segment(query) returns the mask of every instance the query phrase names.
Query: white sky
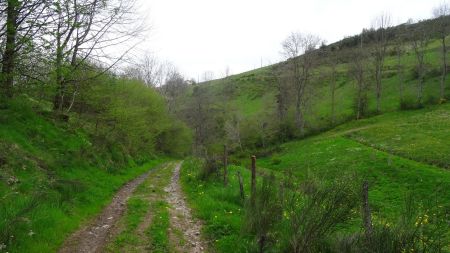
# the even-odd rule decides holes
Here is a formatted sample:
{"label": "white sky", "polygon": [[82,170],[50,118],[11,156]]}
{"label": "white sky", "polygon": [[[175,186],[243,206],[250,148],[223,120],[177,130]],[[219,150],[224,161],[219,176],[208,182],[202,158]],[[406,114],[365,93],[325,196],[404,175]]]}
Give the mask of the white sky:
{"label": "white sky", "polygon": [[146,40],[141,47],[155,54],[158,58],[169,61],[176,65],[186,77],[196,78],[206,71],[213,71],[216,78],[223,75],[227,66],[233,74],[253,69],[261,65],[261,58],[264,66],[281,60],[280,49],[282,40],[292,31],[310,32],[319,35],[329,43],[342,39],[344,36],[357,34],[364,28],[370,27],[372,19],[383,12],[390,13],[395,24],[405,22],[410,18],[417,20],[431,17],[432,8],[442,2],[441,0],[287,0],[137,0],[141,6],[140,10],[148,16],[148,23],[152,27]]}

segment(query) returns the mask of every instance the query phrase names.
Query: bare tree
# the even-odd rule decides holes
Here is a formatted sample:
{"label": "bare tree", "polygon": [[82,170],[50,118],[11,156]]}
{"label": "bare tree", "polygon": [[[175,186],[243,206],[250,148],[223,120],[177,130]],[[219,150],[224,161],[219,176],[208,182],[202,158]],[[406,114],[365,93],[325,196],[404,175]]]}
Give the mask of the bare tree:
{"label": "bare tree", "polygon": [[447,54],[446,37],[449,33],[449,29],[447,24],[445,20],[450,14],[450,7],[447,2],[443,2],[433,9],[433,15],[436,19],[436,25],[435,30],[438,35],[441,42],[441,46],[442,72],[440,86],[440,98],[441,102],[445,101],[445,86],[447,70]]}
{"label": "bare tree", "polygon": [[214,72],[212,71],[205,71],[202,75],[203,82],[208,82],[214,79]]}
{"label": "bare tree", "polygon": [[[396,54],[397,62],[397,73],[398,81],[399,95],[400,103],[401,105],[404,101],[404,72],[405,67],[402,61],[403,56],[405,53],[405,40],[404,36],[399,35],[394,41],[394,49]],[[400,31],[400,35],[405,33],[404,28],[404,26],[399,27]]]}
{"label": "bare tree", "polygon": [[229,101],[231,100],[233,96],[235,91],[235,87],[233,82],[230,77],[230,68],[227,66],[225,70],[224,75],[222,79],[223,87],[222,93],[223,103],[223,111],[225,114],[228,110]]}
{"label": "bare tree", "polygon": [[200,85],[196,85],[193,89],[192,94],[192,98],[186,106],[185,111],[183,115],[188,123],[192,128],[194,132],[194,141],[195,153],[202,155],[207,155],[208,146],[215,140],[217,136],[215,115],[216,115],[215,111],[212,105],[213,103],[208,89]]}
{"label": "bare tree", "polygon": [[136,79],[141,81],[147,85],[145,86],[152,87],[159,87],[164,84],[165,76],[165,69],[169,64],[164,64],[159,61],[155,56],[149,53],[145,53],[138,61],[129,66],[124,69],[124,75],[130,78]]}
{"label": "bare tree", "polygon": [[330,100],[331,105],[330,116],[331,125],[335,125],[336,121],[336,93],[337,85],[336,87],[337,75],[337,66],[339,62],[339,56],[337,50],[337,49],[332,48],[328,51],[327,60],[328,64],[330,68],[329,72],[330,78],[330,96],[331,102]]}
{"label": "bare tree", "polygon": [[355,107],[356,117],[357,120],[362,118],[366,114],[368,103],[367,92],[369,88],[368,83],[366,79],[366,59],[367,57],[365,51],[362,46],[363,44],[364,30],[361,34],[361,43],[359,48],[354,49],[349,52],[349,56],[351,60],[350,62],[349,71],[350,75],[355,79],[356,87]]}
{"label": "bare tree", "polygon": [[241,151],[243,150],[241,138],[241,125],[242,117],[239,112],[235,112],[230,118],[230,119],[225,122],[224,128],[227,140],[232,143],[231,148],[235,148],[237,145]]}
{"label": "bare tree", "polygon": [[278,126],[278,139],[283,140],[287,140],[292,134],[291,128],[288,121],[288,109],[291,104],[292,100],[292,89],[291,82],[292,78],[286,73],[289,73],[289,68],[285,63],[281,63],[271,68],[270,73],[268,77],[270,81],[276,85],[276,92],[275,96],[276,110],[275,110]]}
{"label": "bare tree", "polygon": [[425,72],[425,57],[426,49],[430,39],[430,33],[425,27],[419,26],[413,30],[409,32],[412,45],[416,57],[417,63],[416,67],[418,77],[417,86],[417,102],[419,106],[422,105],[423,101],[424,80]]}
{"label": "bare tree", "polygon": [[176,104],[180,96],[187,90],[188,84],[184,77],[174,68],[168,70],[164,85],[161,88],[162,93],[166,99],[169,112],[175,114],[178,108]]}
{"label": "bare tree", "polygon": [[307,99],[307,90],[312,74],[312,70],[315,64],[316,57],[313,52],[320,44],[321,40],[318,36],[310,34],[304,34],[296,32],[297,33],[292,33],[282,42],[283,53],[288,61],[290,68],[289,74],[291,77],[292,83],[295,90],[295,97],[296,125],[302,135],[304,134],[304,130],[305,122],[303,114]]}
{"label": "bare tree", "polygon": [[[139,42],[139,36],[145,29],[142,22],[138,20],[135,9],[135,0],[111,0],[107,1],[95,0],[58,0],[52,6],[53,15],[48,31],[52,38],[47,41],[49,47],[53,49],[55,79],[57,90],[54,99],[54,109],[62,112],[67,105],[66,96],[72,93],[72,102],[79,89],[76,73],[87,66],[94,64],[103,66],[106,71],[114,67]],[[122,50],[110,50],[111,47],[119,45]]]}
{"label": "bare tree", "polygon": [[142,76],[141,78],[145,84],[149,87],[155,87],[159,85],[162,85],[157,81],[160,80],[159,75],[161,75],[163,70],[161,65],[155,56],[148,54],[145,54],[141,61],[139,65],[140,70],[141,68]]}
{"label": "bare tree", "polygon": [[388,41],[387,38],[387,30],[392,26],[390,14],[384,13],[374,19],[372,27],[375,31],[375,35],[374,52],[375,78],[376,84],[376,110],[378,114],[381,110],[382,83],[382,78],[384,63]]}

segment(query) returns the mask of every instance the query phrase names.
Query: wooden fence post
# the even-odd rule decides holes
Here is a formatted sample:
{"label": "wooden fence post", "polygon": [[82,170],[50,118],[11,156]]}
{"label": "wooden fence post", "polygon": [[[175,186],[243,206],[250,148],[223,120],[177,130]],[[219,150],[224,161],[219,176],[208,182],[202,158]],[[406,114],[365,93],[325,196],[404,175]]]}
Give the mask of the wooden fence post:
{"label": "wooden fence post", "polygon": [[257,156],[253,155],[251,157],[251,193],[252,199],[253,199],[256,192],[256,157]]}
{"label": "wooden fence post", "polygon": [[237,170],[237,174],[239,183],[240,191],[240,195],[242,200],[245,200],[245,194],[244,190],[243,181],[239,170],[238,172]]}
{"label": "wooden fence post", "polygon": [[227,173],[227,162],[228,164],[227,157],[228,154],[227,147],[228,146],[224,145],[224,155],[223,159],[224,167],[224,186],[227,186],[228,182]]}
{"label": "wooden fence post", "polygon": [[365,229],[365,233],[367,240],[370,240],[372,233],[372,228],[371,213],[369,203],[369,198],[368,193],[369,187],[368,182],[366,179],[363,183],[362,190],[362,211],[364,227]]}

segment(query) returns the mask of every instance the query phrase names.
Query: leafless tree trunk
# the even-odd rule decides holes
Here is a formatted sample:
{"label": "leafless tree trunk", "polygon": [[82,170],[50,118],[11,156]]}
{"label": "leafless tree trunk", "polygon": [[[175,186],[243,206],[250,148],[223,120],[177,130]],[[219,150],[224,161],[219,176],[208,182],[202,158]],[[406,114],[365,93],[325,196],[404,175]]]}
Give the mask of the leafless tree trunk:
{"label": "leafless tree trunk", "polygon": [[349,69],[350,74],[354,77],[356,84],[356,99],[355,104],[356,118],[357,120],[362,118],[365,116],[367,109],[367,95],[368,87],[367,82],[365,77],[366,67],[366,57],[364,49],[362,47],[362,38],[364,34],[363,32],[361,35],[361,43],[360,48],[354,49],[350,52],[351,62]]}
{"label": "leafless tree trunk", "polygon": [[175,115],[178,109],[177,106],[178,98],[183,95],[187,88],[188,88],[188,84],[184,77],[180,74],[176,68],[172,65],[167,64],[165,67],[165,71],[164,84],[160,88],[161,91],[165,98],[166,98],[168,110],[171,113]]}
{"label": "leafless tree trunk", "polygon": [[288,134],[287,127],[287,117],[288,111],[290,104],[290,98],[292,94],[291,89],[291,78],[285,73],[290,73],[290,69],[283,64],[273,67],[270,73],[271,82],[275,83],[276,87],[276,93],[275,97],[276,101],[276,114],[278,126],[278,137],[280,140],[284,140]]}
{"label": "leafless tree trunk", "polygon": [[401,104],[404,100],[404,66],[402,63],[402,57],[404,53],[403,42],[400,38],[396,42],[395,48],[397,61],[397,71],[399,90],[399,97]]}
{"label": "leafless tree trunk", "polygon": [[336,120],[336,92],[337,86],[336,88],[337,71],[337,67],[339,59],[338,57],[338,53],[334,51],[329,51],[327,58],[328,63],[330,67],[330,100],[331,98],[330,119],[331,125],[335,126]]}
{"label": "leafless tree trunk", "polygon": [[425,73],[425,52],[430,39],[429,32],[423,28],[419,27],[413,31],[410,31],[412,41],[412,45],[416,56],[417,64],[418,81],[417,82],[417,102],[419,106],[423,104],[424,77]]}
{"label": "leafless tree trunk", "polygon": [[239,170],[238,172],[237,170],[237,175],[239,183],[240,195],[241,199],[244,200],[245,200],[245,195],[243,182],[242,177]]}
{"label": "leafless tree trunk", "polygon": [[224,128],[227,140],[233,144],[232,148],[236,148],[236,144],[242,152],[243,148],[241,138],[241,126],[242,116],[238,113],[240,112],[233,112],[229,117],[229,118],[225,123]]}
{"label": "leafless tree trunk", "polygon": [[145,83],[149,87],[160,87],[165,84],[165,80],[167,76],[165,78],[166,70],[172,68],[170,67],[166,68],[168,64],[164,64],[158,61],[156,57],[149,53],[145,53],[142,58],[133,63],[132,65],[125,68],[125,72],[124,75],[130,78],[136,79],[141,81]]}
{"label": "leafless tree trunk", "polygon": [[228,163],[228,154],[227,145],[224,145],[224,153],[223,160],[224,166],[223,164],[224,168],[224,186],[227,186],[228,182],[228,173],[227,169]]}
{"label": "leafless tree trunk", "polygon": [[312,69],[315,63],[315,56],[313,51],[320,45],[321,39],[314,35],[310,34],[292,33],[282,42],[283,53],[288,60],[290,65],[290,73],[295,91],[295,105],[296,125],[302,136],[304,133],[304,128],[305,124],[304,115],[304,109],[307,98],[307,90],[310,81]]}
{"label": "leafless tree trunk", "polygon": [[443,102],[445,101],[445,86],[447,71],[447,54],[446,37],[448,34],[448,30],[447,25],[445,21],[446,16],[450,15],[450,7],[448,3],[444,2],[438,6],[433,9],[433,14],[436,19],[437,17],[436,28],[436,32],[438,33],[441,43],[441,52],[442,68],[442,72],[440,86],[440,101]]}
{"label": "leafless tree trunk", "polygon": [[373,27],[375,30],[375,43],[374,50],[375,48],[374,56],[375,70],[376,92],[376,110],[378,114],[381,110],[382,83],[382,77],[385,57],[386,53],[387,45],[387,30],[391,25],[391,16],[385,13],[377,17],[373,22]]}

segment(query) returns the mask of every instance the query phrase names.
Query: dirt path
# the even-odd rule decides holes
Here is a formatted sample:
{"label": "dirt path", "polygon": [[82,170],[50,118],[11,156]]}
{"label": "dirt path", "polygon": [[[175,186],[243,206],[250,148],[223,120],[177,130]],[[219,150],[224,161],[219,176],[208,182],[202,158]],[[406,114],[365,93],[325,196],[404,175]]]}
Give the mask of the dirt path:
{"label": "dirt path", "polygon": [[111,231],[113,231],[115,225],[126,209],[126,201],[136,188],[139,185],[156,169],[153,169],[148,172],[129,182],[118,191],[112,201],[94,221],[78,230],[67,239],[62,247],[59,251],[61,253],[76,253],[74,252],[86,253],[101,252],[109,237],[112,236]]}
{"label": "dirt path", "polygon": [[187,205],[180,186],[179,182],[181,163],[179,163],[175,166],[170,184],[164,189],[168,193],[167,202],[169,203],[170,207],[169,211],[172,230],[181,231],[185,243],[181,243],[177,245],[174,245],[178,251],[183,252],[197,253],[206,251],[206,244],[201,237],[201,223],[197,220],[193,219],[190,208]]}

